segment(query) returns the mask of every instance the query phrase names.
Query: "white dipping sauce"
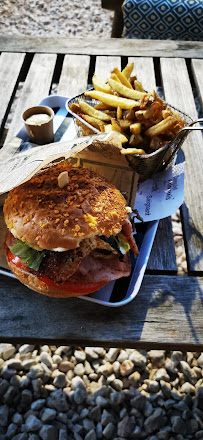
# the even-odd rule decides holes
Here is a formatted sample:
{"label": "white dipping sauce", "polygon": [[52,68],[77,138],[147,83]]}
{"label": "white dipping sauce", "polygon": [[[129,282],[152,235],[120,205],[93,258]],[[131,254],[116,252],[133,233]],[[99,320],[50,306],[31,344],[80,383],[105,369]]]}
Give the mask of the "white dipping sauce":
{"label": "white dipping sauce", "polygon": [[41,125],[48,122],[51,118],[50,115],[49,115],[45,113],[38,113],[40,114],[35,114],[26,119],[26,123],[27,123],[31,125]]}

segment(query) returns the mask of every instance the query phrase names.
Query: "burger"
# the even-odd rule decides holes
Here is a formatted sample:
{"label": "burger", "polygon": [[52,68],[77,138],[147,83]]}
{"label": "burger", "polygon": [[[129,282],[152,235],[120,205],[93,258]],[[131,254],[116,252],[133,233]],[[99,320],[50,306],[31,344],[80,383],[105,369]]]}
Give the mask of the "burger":
{"label": "burger", "polygon": [[130,249],[137,256],[138,250],[132,232],[132,225],[128,218],[128,209],[125,199],[119,190],[105,179],[91,170],[79,167],[73,167],[69,162],[65,161],[46,168],[27,181],[10,191],[4,205],[4,216],[7,227],[5,243],[5,253],[8,264],[11,270],[22,283],[31,289],[42,294],[55,297],[67,297],[85,295],[96,291],[109,282],[131,274]]}

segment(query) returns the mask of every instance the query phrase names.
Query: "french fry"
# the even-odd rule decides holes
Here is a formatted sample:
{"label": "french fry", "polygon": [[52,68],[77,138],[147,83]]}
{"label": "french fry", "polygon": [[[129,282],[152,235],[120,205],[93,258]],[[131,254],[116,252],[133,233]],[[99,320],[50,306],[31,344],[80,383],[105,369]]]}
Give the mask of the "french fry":
{"label": "french fry", "polygon": [[95,118],[105,121],[111,121],[111,117],[105,113],[101,111],[97,110],[93,107],[85,102],[81,100],[78,100],[79,105],[82,112],[83,113],[88,114],[86,115],[92,116]]}
{"label": "french fry", "polygon": [[135,115],[137,119],[142,121],[143,119],[147,119],[153,116],[154,112],[154,111],[153,107],[151,107],[146,110],[139,110],[135,112]]}
{"label": "french fry", "polygon": [[119,123],[115,120],[117,119],[112,119],[111,121],[112,129],[113,131],[117,131],[121,133],[122,131],[122,130]]}
{"label": "french fry", "polygon": [[134,147],[138,145],[142,142],[143,142],[143,139],[141,135],[140,134],[134,135],[136,134],[132,134],[130,137],[129,144]]}
{"label": "french fry", "polygon": [[111,73],[111,78],[116,81],[120,83],[121,83],[121,82],[118,77],[114,72],[112,75]]}
{"label": "french fry", "polygon": [[117,119],[122,119],[122,109],[119,107],[117,107]]}
{"label": "french fry", "polygon": [[70,110],[77,114],[77,113],[81,112],[79,104],[73,103],[70,105]]}
{"label": "french fry", "polygon": [[121,95],[130,99],[136,99],[134,100],[141,99],[142,99],[144,95],[146,95],[145,93],[130,89],[124,85],[113,80],[114,79],[109,78],[108,81],[109,84],[112,89],[117,92]]}
{"label": "french fry", "polygon": [[107,124],[105,127],[105,132],[108,133],[112,131],[115,131],[118,135],[121,142],[123,144],[128,142],[128,138],[124,135],[118,131],[113,129],[113,128],[112,124]]}
{"label": "french fry", "polygon": [[95,134],[95,132],[96,131],[92,130],[80,121],[81,120],[76,119],[76,123],[80,128],[81,126],[83,136],[89,136]]}
{"label": "french fry", "polygon": [[121,150],[121,154],[124,155],[133,154],[146,155],[146,153],[143,149],[131,148],[125,148]]}
{"label": "french fry", "polygon": [[79,116],[83,118],[84,120],[97,129],[100,130],[100,128],[102,125],[106,125],[106,122],[103,121],[91,116],[83,114],[79,114]]}
{"label": "french fry", "polygon": [[157,136],[161,134],[164,134],[165,132],[173,127],[176,121],[175,117],[171,116],[168,116],[167,118],[161,121],[155,125],[149,128],[145,131],[145,135],[149,137],[152,137]]}
{"label": "french fry", "polygon": [[134,80],[134,89],[138,91],[144,92],[144,89],[140,81],[136,80]]}
{"label": "french fry", "polygon": [[128,63],[122,71],[122,74],[129,80],[130,77],[134,67],[134,63],[130,63],[129,65]]}
{"label": "french fry", "polygon": [[142,127],[141,123],[137,122],[135,123],[130,125],[130,129],[131,133],[133,133],[135,135],[140,134],[142,129]]}
{"label": "french fry", "polygon": [[[74,113],[78,113],[91,126],[104,133],[115,132],[122,144],[126,144],[126,149],[122,148],[122,154],[136,154],[143,155],[148,154],[159,149],[164,145],[171,141],[184,125],[185,121],[181,117],[178,112],[172,110],[154,90],[150,93],[145,92],[142,83],[138,81],[136,76],[132,74],[134,63],[129,63],[122,71],[116,68],[112,71],[106,83],[102,81],[94,74],[92,81],[95,90],[88,90],[85,95],[98,101],[97,105],[91,106],[84,101],[78,100],[79,104],[72,104],[71,108]],[[82,128],[84,135],[90,134],[91,130],[81,123],[77,122]]]}
{"label": "french fry", "polygon": [[112,110],[113,108],[113,107],[108,105],[101,102],[101,103],[96,104],[94,107],[96,110]]}
{"label": "french fry", "polygon": [[130,83],[124,74],[117,68],[116,68],[111,72],[114,73],[115,73],[119,79],[121,83],[127,87],[128,88],[133,89],[132,85]]}
{"label": "french fry", "polygon": [[89,96],[90,97],[101,101],[102,102],[117,108],[118,107],[122,108],[123,109],[131,109],[135,107],[139,107],[140,105],[141,104],[137,101],[113,95],[111,95],[98,91],[91,90],[86,92],[85,91],[85,96]]}
{"label": "french fry", "polygon": [[130,128],[130,125],[132,125],[132,121],[127,119],[119,119],[119,121],[118,121],[120,126],[123,131],[124,131]]}
{"label": "french fry", "polygon": [[94,87],[95,90],[97,90],[101,91],[105,93],[112,93],[110,86],[99,79],[96,75],[97,74],[94,74],[92,79],[92,83]]}

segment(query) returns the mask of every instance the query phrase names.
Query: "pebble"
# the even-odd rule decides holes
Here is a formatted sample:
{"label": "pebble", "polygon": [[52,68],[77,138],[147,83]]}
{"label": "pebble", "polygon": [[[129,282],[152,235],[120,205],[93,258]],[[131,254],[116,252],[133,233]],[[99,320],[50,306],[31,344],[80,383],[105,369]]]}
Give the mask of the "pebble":
{"label": "pebble", "polygon": [[36,416],[32,415],[30,415],[26,420],[25,425],[28,432],[34,432],[39,430],[42,426],[42,424],[41,420],[39,420]]}
{"label": "pebble", "polygon": [[9,410],[7,405],[4,405],[0,406],[0,426],[2,426],[2,427],[7,425],[8,419],[8,410]]}
{"label": "pebble", "polygon": [[118,436],[122,437],[126,437],[131,436],[129,435],[133,432],[135,425],[135,421],[134,423],[133,417],[126,416],[118,423],[117,428],[117,432]]}
{"label": "pebble", "polygon": [[51,425],[44,425],[40,430],[39,434],[41,439],[44,440],[58,440],[58,436],[57,431],[55,427]]}
{"label": "pebble", "polygon": [[192,369],[190,367],[186,361],[180,361],[180,368],[181,370],[188,379],[192,384],[196,383],[197,379],[197,377],[195,371]]}
{"label": "pebble", "polygon": [[77,362],[84,362],[86,359],[86,354],[84,350],[75,350],[74,352],[74,356]]}
{"label": "pebble", "polygon": [[40,355],[40,361],[44,363],[48,368],[52,368],[53,361],[52,360],[51,356],[46,351],[42,351]]}
{"label": "pebble", "polygon": [[159,369],[158,369],[155,375],[155,380],[160,381],[162,380],[168,382],[170,381],[170,377],[167,372],[165,368],[161,368]]}
{"label": "pebble", "polygon": [[120,350],[117,348],[110,348],[106,355],[106,359],[107,358],[109,362],[114,363],[112,362],[116,361],[117,358],[119,354]]}
{"label": "pebble", "polygon": [[[20,433],[16,435],[13,437],[13,440],[28,440],[28,437],[26,433]],[[38,435],[36,439],[33,437],[35,436],[31,436],[30,435],[29,440],[39,440],[39,439]]]}
{"label": "pebble", "polygon": [[17,431],[18,427],[15,423],[10,423],[12,424],[9,424],[6,434],[6,438],[10,439],[13,438]]}
{"label": "pebble", "polygon": [[127,360],[123,361],[123,362],[120,367],[120,372],[122,376],[127,376],[131,374],[134,369],[134,363],[130,360]]}
{"label": "pebble", "polygon": [[40,410],[44,407],[46,400],[44,399],[39,399],[35,401],[31,404],[31,409],[34,410]]}
{"label": "pebble", "polygon": [[165,351],[163,350],[150,350],[148,353],[149,358],[150,358],[153,365],[159,368],[164,364],[165,358]]}
{"label": "pebble", "polygon": [[77,388],[78,387],[83,388],[84,390],[85,386],[84,382],[80,376],[76,376],[74,377],[73,378],[71,384],[73,390]]}
{"label": "pebble", "polygon": [[134,350],[129,357],[129,361],[130,359],[134,364],[135,367],[142,371],[143,369],[144,371],[147,362],[147,358],[141,353],[136,350]]}
{"label": "pebble", "polygon": [[74,399],[75,403],[79,405],[80,404],[81,404],[85,401],[87,394],[86,395],[86,390],[79,387],[77,388],[76,389],[74,393]]}
{"label": "pebble", "polygon": [[161,427],[162,420],[161,417],[162,413],[162,409],[161,408],[157,408],[153,413],[152,415],[151,415],[146,419],[144,423],[144,427],[145,431],[149,434],[152,434],[153,432]]}
{"label": "pebble", "polygon": [[199,386],[201,387],[197,388],[196,393],[196,400],[198,408],[203,411],[203,386]]}
{"label": "pebble", "polygon": [[86,354],[88,359],[90,360],[94,360],[99,358],[99,354],[95,351],[94,347],[87,347],[85,348],[85,352]]}
{"label": "pebble", "polygon": [[97,440],[96,434],[94,429],[93,428],[90,432],[85,435],[84,440]]}
{"label": "pebble", "polygon": [[59,429],[59,439],[57,440],[68,440],[67,433],[66,429]]}
{"label": "pebble", "polygon": [[78,365],[77,363],[74,369],[74,374],[75,374],[82,377],[83,376],[85,372],[85,368],[83,364],[82,363],[78,363]]}
{"label": "pebble", "polygon": [[21,356],[22,355],[29,353],[32,353],[34,351],[35,347],[34,345],[28,344],[24,344],[20,346],[18,350]]}
{"label": "pebble", "polygon": [[15,347],[11,344],[5,343],[0,343],[0,356],[4,361],[5,359],[5,361],[11,357],[12,357],[12,356],[16,351]]}
{"label": "pebble", "polygon": [[57,388],[63,388],[65,387],[67,383],[65,374],[62,372],[58,372],[55,377],[53,381],[53,385]]}
{"label": "pebble", "polygon": [[144,409],[146,402],[146,398],[145,396],[140,394],[140,395],[135,396],[130,402],[132,407],[138,409],[140,411],[142,411]]}
{"label": "pebble", "polygon": [[103,431],[103,436],[107,439],[112,439],[113,437],[114,432],[115,434],[115,425],[111,422],[109,422],[105,427]]}
{"label": "pebble", "polygon": [[145,380],[146,385],[147,383],[147,388],[150,393],[156,393],[158,392],[160,387],[159,386],[159,382],[158,382],[154,380]]}
{"label": "pebble", "polygon": [[175,433],[186,434],[186,425],[184,420],[179,416],[174,416],[173,418],[172,427],[172,431]]}
{"label": "pebble", "polygon": [[56,410],[49,408],[44,408],[42,413],[41,414],[41,418],[42,422],[46,423],[51,421],[55,419],[56,415]]}
{"label": "pebble", "polygon": [[66,412],[64,411],[68,410],[68,405],[65,394],[62,390],[63,389],[58,389],[57,391],[53,391],[48,398],[47,401],[48,406],[55,409],[59,411]]}
{"label": "pebble", "polygon": [[181,387],[180,389],[181,393],[193,393],[191,394],[195,393],[195,387],[191,384],[189,382],[185,382]]}

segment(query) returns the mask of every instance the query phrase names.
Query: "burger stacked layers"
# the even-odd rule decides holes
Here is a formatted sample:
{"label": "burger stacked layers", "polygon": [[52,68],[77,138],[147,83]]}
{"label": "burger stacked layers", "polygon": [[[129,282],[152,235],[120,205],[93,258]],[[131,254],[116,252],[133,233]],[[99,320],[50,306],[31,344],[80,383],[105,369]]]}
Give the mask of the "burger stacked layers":
{"label": "burger stacked layers", "polygon": [[68,162],[64,162],[41,171],[30,180],[10,191],[4,206],[4,215],[7,228],[5,247],[5,253],[10,268],[20,281],[31,289],[48,296],[61,297],[76,296],[90,293],[96,291],[110,281],[130,275],[131,267],[129,253],[130,247],[135,255],[139,253],[133,237],[131,224],[127,218],[126,201],[118,189],[103,178],[88,169],[73,167]]}

